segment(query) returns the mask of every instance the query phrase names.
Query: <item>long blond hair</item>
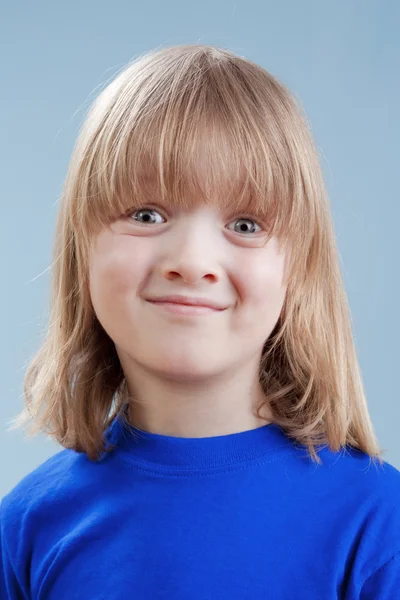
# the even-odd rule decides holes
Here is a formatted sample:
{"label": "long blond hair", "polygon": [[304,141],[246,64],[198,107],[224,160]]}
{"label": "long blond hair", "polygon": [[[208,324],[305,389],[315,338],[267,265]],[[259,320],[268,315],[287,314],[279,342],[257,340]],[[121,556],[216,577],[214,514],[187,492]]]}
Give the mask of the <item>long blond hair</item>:
{"label": "long blond hair", "polygon": [[[286,86],[260,66],[226,49],[196,44],[154,50],[134,58],[97,97],[88,112],[73,151],[59,209],[55,234],[49,323],[43,343],[28,366],[24,382],[25,406],[10,429],[30,423],[30,435],[43,431],[67,448],[86,453],[94,461],[105,449],[104,432],[127,401],[127,386],[114,344],[96,318],[88,290],[88,259],[91,242],[97,231],[135,206],[141,206],[149,193],[149,181],[156,182],[162,198],[184,207],[200,196],[204,202],[235,207],[267,217],[271,235],[292,247],[286,273],[287,293],[280,318],[264,346],[260,368],[260,380],[275,421],[290,437],[307,446],[311,457],[320,464],[315,445],[328,445],[334,452],[348,444],[368,454],[372,461],[383,462],[369,415],[352,335],[349,309],[340,272],[338,254],[321,167],[305,113]],[[199,155],[208,166],[201,173]]]}

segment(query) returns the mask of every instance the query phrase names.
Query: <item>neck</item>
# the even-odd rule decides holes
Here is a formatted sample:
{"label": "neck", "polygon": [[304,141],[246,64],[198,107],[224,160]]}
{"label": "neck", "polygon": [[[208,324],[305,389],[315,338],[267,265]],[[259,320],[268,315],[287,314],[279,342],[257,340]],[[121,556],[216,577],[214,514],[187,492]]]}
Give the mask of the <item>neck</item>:
{"label": "neck", "polygon": [[149,372],[126,355],[119,355],[126,379],[129,395],[128,417],[131,425],[144,431],[177,437],[197,438],[231,434],[257,428],[272,422],[272,414],[266,405],[260,411],[259,417],[256,409],[266,400],[258,379],[259,356],[250,364],[243,365],[231,372],[209,378],[180,380],[166,377],[159,373]]}

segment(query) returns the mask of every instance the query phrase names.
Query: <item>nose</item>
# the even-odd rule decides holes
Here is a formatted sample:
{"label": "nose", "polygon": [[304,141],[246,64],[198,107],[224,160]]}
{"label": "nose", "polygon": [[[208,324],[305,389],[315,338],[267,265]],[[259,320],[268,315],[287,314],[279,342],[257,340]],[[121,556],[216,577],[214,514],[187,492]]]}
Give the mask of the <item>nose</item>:
{"label": "nose", "polygon": [[220,253],[219,251],[220,247],[218,242],[205,227],[188,227],[184,230],[171,232],[171,237],[165,249],[164,257],[159,264],[159,268],[163,277],[169,280],[177,279],[181,278],[185,283],[192,284],[198,283],[203,279],[213,282],[219,281],[221,277]]}

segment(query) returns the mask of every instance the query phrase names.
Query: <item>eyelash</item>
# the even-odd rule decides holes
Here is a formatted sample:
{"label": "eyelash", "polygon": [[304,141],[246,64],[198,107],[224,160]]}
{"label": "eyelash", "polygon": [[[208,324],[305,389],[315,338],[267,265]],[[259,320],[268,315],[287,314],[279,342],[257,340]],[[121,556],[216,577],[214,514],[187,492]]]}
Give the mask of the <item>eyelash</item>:
{"label": "eyelash", "polygon": [[[143,211],[150,211],[158,212],[163,216],[159,209],[150,207],[143,207],[141,208],[132,210],[132,209],[128,210],[125,214],[124,212],[124,216],[128,219],[135,213],[137,213]],[[244,215],[240,215],[242,216],[234,217],[233,221],[242,219],[245,220],[253,221],[256,225],[262,231],[264,230],[262,224],[261,224],[252,217],[250,216]],[[255,231],[257,232],[250,232],[253,233],[260,233],[260,231]],[[140,226],[142,223],[138,222]],[[237,233],[239,232],[234,232]]]}

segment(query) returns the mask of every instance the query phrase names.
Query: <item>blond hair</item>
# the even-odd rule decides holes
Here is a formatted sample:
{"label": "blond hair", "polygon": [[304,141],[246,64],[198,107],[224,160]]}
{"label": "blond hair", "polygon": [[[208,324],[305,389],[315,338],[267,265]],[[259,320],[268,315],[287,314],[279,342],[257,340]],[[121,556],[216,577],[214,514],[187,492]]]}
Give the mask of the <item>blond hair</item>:
{"label": "blond hair", "polygon": [[382,464],[381,454],[369,415],[352,335],[349,310],[339,267],[339,260],[322,172],[306,116],[288,88],[260,66],[225,49],[195,44],[154,50],[133,59],[98,96],[90,108],[73,151],[59,209],[55,235],[49,324],[43,343],[27,368],[24,382],[25,406],[10,429],[30,423],[30,434],[45,432],[66,448],[86,453],[92,461],[105,451],[104,431],[127,402],[127,386],[114,344],[95,316],[88,289],[88,260],[91,243],[97,231],[150,196],[150,183],[155,181],[162,198],[185,207],[196,197],[204,202],[244,209],[268,219],[269,235],[292,247],[286,273],[287,293],[280,318],[264,346],[260,368],[260,380],[275,421],[293,439],[306,446],[315,462],[321,463],[315,447],[323,443],[335,451],[350,444]]}

